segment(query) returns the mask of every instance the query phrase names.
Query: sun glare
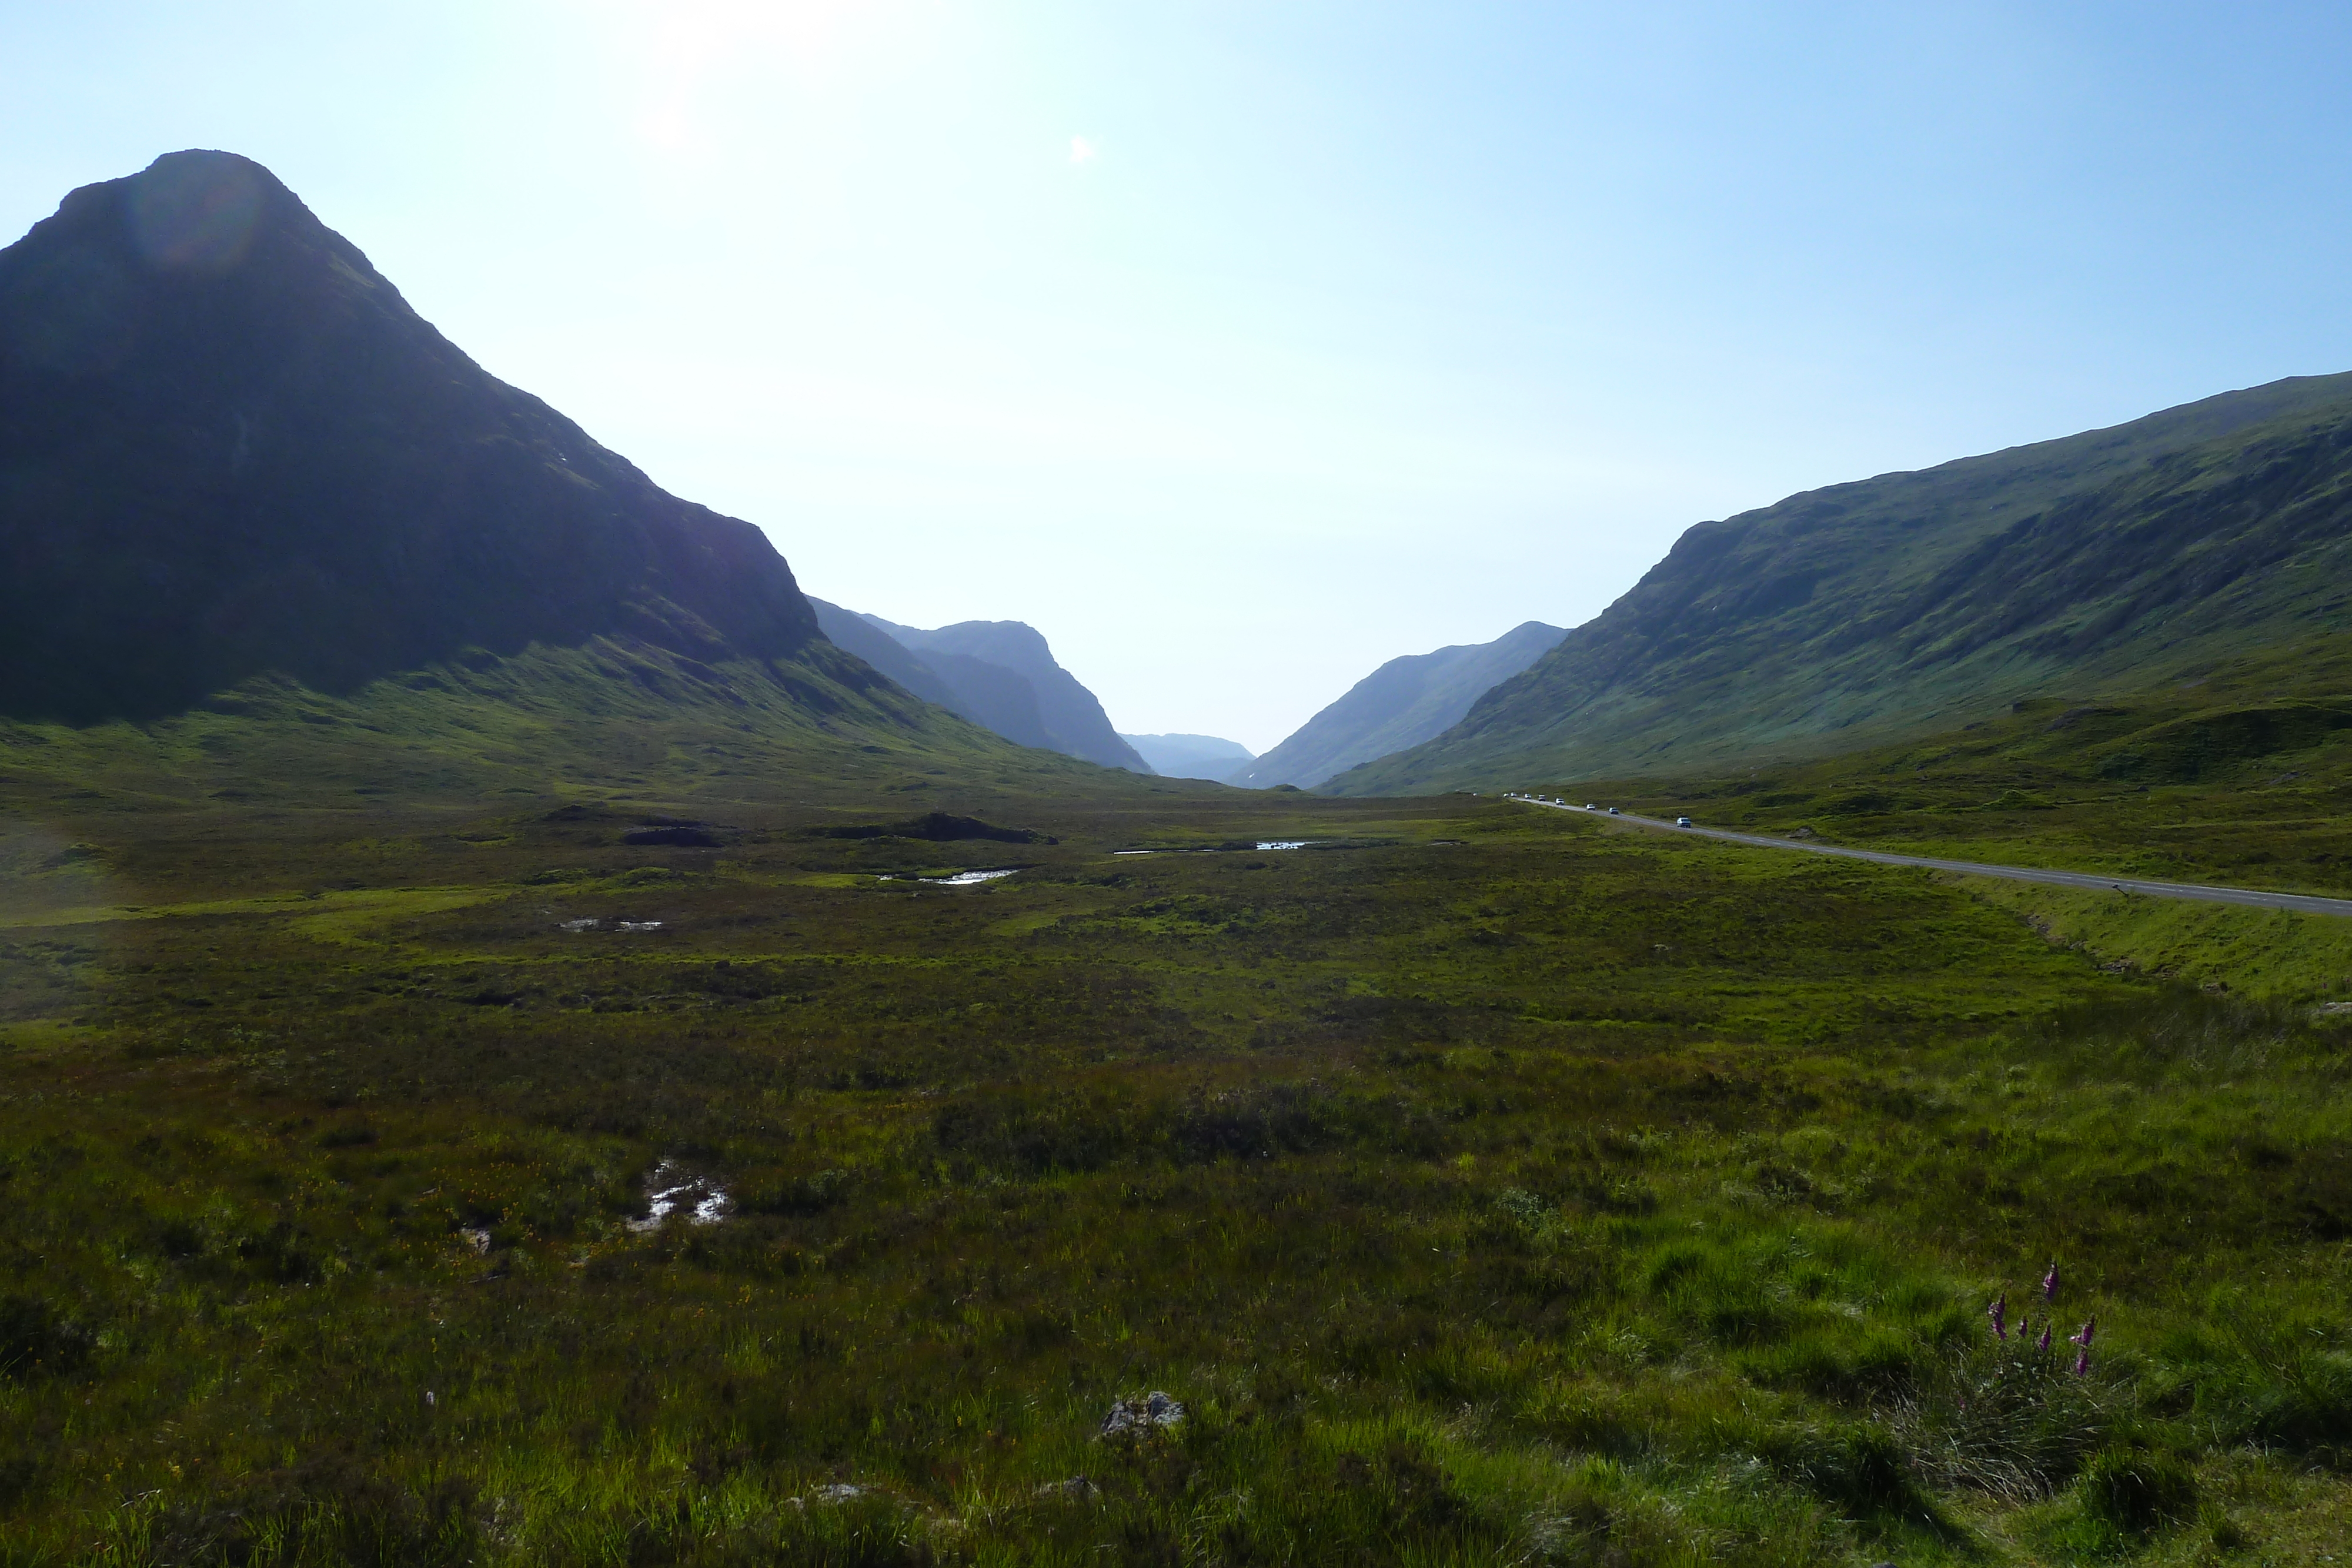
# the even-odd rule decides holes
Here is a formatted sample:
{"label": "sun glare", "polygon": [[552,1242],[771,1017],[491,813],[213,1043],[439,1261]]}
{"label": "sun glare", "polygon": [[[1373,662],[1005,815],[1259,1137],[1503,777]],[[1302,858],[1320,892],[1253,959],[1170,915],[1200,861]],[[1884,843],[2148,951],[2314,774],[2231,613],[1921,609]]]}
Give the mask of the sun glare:
{"label": "sun glare", "polygon": [[875,9],[848,0],[780,0],[763,5],[739,0],[685,0],[658,7],[652,19],[652,40],[656,50],[672,60],[702,63],[745,47],[777,49],[803,58],[821,54],[834,47],[854,16]]}
{"label": "sun glare", "polygon": [[782,68],[809,76],[834,78],[845,69],[850,35],[864,22],[883,22],[891,8],[845,0],[786,0],[764,5],[738,0],[684,0],[655,8],[608,8],[614,45],[635,63],[647,83],[646,105],[633,119],[643,142],[667,152],[688,152],[707,139],[709,130],[696,106],[718,90],[719,82],[747,68]]}

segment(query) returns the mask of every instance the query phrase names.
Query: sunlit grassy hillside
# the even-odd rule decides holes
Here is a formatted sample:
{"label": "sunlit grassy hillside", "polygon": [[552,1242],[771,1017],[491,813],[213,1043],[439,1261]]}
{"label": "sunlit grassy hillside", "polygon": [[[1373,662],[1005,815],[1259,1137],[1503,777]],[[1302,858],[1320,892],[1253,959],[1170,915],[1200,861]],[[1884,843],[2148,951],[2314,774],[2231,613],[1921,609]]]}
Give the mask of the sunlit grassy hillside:
{"label": "sunlit grassy hillside", "polygon": [[0,804],[22,815],[120,811],[137,833],[151,813],[195,813],[238,822],[263,807],[343,812],[395,806],[476,810],[500,798],[689,801],[866,799],[877,791],[919,794],[947,777],[1034,790],[1087,782],[1113,791],[1126,776],[1016,745],[914,698],[826,643],[812,643],[790,659],[708,664],[630,638],[600,638],[575,648],[533,647],[512,658],[468,654],[332,696],[278,677],[258,677],[172,718],[77,727],[0,721]]}
{"label": "sunlit grassy hillside", "polygon": [[1801,494],[1748,514],[1693,527],[1636,587],[1526,672],[1487,692],[1461,723],[1434,740],[1328,780],[1323,789],[1347,795],[1486,785],[1513,776],[1587,779],[1744,769],[1758,758],[1808,758],[1923,735],[1990,716],[2017,699],[2098,689],[2145,689],[2190,677],[2221,660],[2352,630],[2344,585],[2352,570],[2352,377],[2292,379],[2173,409],[2116,428]]}
{"label": "sunlit grassy hillside", "polygon": [[2020,701],[1996,717],[1899,744],[1810,761],[1760,761],[1733,772],[1562,785],[1579,796],[1672,813],[1682,809],[1712,823],[1956,857],[2346,895],[2352,883],[2352,643],[2333,636],[2203,664],[2155,690],[2098,690]]}

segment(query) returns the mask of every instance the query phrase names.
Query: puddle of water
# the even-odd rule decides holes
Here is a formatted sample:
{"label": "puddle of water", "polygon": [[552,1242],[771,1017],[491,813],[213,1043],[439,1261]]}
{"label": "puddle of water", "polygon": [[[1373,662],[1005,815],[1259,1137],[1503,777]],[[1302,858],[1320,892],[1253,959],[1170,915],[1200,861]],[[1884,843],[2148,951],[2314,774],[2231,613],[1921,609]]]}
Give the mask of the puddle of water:
{"label": "puddle of water", "polygon": [[[1141,849],[1110,852],[1114,857],[1160,854],[1212,854],[1230,852],[1245,852],[1242,844],[1229,843],[1223,845],[1196,848]],[[1291,850],[1313,846],[1325,841],[1252,841],[1248,850],[1258,852]]]}
{"label": "puddle of water", "polygon": [[[583,917],[558,923],[560,929],[575,934],[602,929],[604,924],[601,918]],[[624,932],[643,932],[661,929],[664,923],[660,921],[641,921],[616,920],[613,924],[614,929]]]}
{"label": "puddle of water", "polygon": [[969,871],[940,878],[910,877],[896,878],[886,875],[877,877],[877,881],[902,880],[937,886],[961,886],[976,885],[1016,874],[1020,868]]}
{"label": "puddle of water", "polygon": [[647,1179],[648,1217],[626,1222],[626,1228],[637,1234],[656,1230],[667,1217],[686,1207],[691,1224],[714,1224],[724,1218],[731,1200],[722,1186],[709,1177],[687,1176],[670,1162],[663,1161]]}
{"label": "puddle of water", "polygon": [[658,921],[633,922],[624,920],[617,923],[618,929],[626,932],[637,932],[656,930],[662,928],[663,922]]}
{"label": "puddle of water", "polygon": [[578,918],[559,923],[559,928],[571,933],[577,933],[597,929],[602,924],[600,920],[595,918]]}

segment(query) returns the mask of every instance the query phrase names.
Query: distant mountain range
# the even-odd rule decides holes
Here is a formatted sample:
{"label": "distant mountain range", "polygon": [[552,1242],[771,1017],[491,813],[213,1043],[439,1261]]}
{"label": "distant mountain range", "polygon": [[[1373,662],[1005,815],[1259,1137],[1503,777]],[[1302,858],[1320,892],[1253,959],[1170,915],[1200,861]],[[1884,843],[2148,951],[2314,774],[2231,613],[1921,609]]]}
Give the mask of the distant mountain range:
{"label": "distant mountain range", "polygon": [[1253,754],[1237,743],[1218,737],[1187,734],[1121,735],[1160,776],[1227,782],[1254,760]]}
{"label": "distant mountain range", "polygon": [[1488,643],[1451,646],[1389,661],[1245,768],[1228,776],[1234,784],[1263,789],[1286,784],[1311,789],[1338,773],[1431,739],[1459,721],[1484,692],[1531,665],[1567,634],[1562,629],[1530,621]]}
{"label": "distant mountain range", "polygon": [[[1236,783],[1380,794],[1721,768],[1767,757],[1822,755],[1954,726],[2016,701],[2194,682],[2221,659],[2352,632],[2352,375],[2282,381],[2064,439],[1811,492],[1688,531],[1632,591],[1574,632],[1530,622],[1495,642],[1391,661],[1262,758],[1198,737],[1123,737],[1033,628],[1003,621],[920,630],[809,601],[761,530],[669,495],[545,403],[486,374],[262,166],[226,152],[170,153],[136,176],[82,188],[0,256],[0,735],[133,736],[194,714],[276,725],[274,758],[307,733],[331,738],[363,791],[396,756],[452,789],[610,765],[614,746],[722,774],[856,778],[1049,777],[1075,762],[1207,778],[1237,755]],[[196,752],[154,753],[152,783],[176,788]],[[464,778],[420,759],[465,754],[481,765]]]}
{"label": "distant mountain range", "polygon": [[1146,775],[1154,770],[1113,728],[1097,698],[1055,661],[1043,634],[1023,622],[972,621],[929,631],[899,624],[818,600],[811,601],[823,632],[835,644],[856,653],[909,691],[1018,743]]}
{"label": "distant mountain range", "polygon": [[1549,781],[1727,767],[1760,758],[1829,754],[1982,716],[2019,699],[2195,681],[2214,661],[2302,639],[2352,632],[2352,374],[2286,380],[2194,402],[2105,430],[1793,496],[1769,507],[1691,528],[1633,590],[1521,674],[1495,686],[1445,733],[1326,781],[1342,794],[1423,792],[1476,784]]}

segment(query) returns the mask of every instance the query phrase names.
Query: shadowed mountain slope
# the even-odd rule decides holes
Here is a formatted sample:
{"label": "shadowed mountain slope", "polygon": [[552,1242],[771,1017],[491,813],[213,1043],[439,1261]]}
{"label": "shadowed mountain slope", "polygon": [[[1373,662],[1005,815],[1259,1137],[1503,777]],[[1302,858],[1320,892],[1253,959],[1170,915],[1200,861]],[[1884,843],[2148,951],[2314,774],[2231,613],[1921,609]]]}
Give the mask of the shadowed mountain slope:
{"label": "shadowed mountain slope", "polygon": [[1425,654],[1402,656],[1386,663],[1230,780],[1240,786],[1264,789],[1288,783],[1308,789],[1344,770],[1429,740],[1459,721],[1484,692],[1527,668],[1568,634],[1562,629],[1530,621],[1488,643],[1448,646]]}
{"label": "shadowed mountain slope", "polygon": [[1170,734],[1121,736],[1160,776],[1192,778],[1223,782],[1253,761],[1252,754],[1238,743],[1214,737],[1173,733]]}
{"label": "shadowed mountain slope", "polygon": [[916,696],[824,636],[786,564],[760,529],[672,497],[542,402],[490,377],[414,312],[391,285],[258,164],[224,152],[181,152],[132,177],[83,188],[0,257],[0,796],[21,805],[74,795],[133,808],[294,800],[366,805],[513,793],[647,799],[707,792],[728,798],[1067,780],[1078,765],[1016,747]]}
{"label": "shadowed mountain slope", "polygon": [[[905,626],[869,614],[863,617],[897,641],[947,683],[965,706],[958,710],[1024,744],[1038,745],[1105,766],[1150,775],[1150,766],[1118,735],[1096,696],[1055,661],[1044,636],[1024,622],[970,621],[931,631]],[[1015,731],[1028,721],[1016,695],[997,671],[1016,674],[1028,687],[1044,739],[1032,741]]]}
{"label": "shadowed mountain slope", "polygon": [[1794,496],[1769,507],[1690,528],[1635,588],[1524,673],[1488,692],[1460,724],[1426,744],[1326,782],[1338,793],[1405,792],[1527,779],[1557,780],[1723,767],[1741,758],[1825,754],[1955,724],[2022,697],[2147,687],[2250,649],[2352,630],[2352,375],[2288,380],[2169,410],[2118,427]]}
{"label": "shadowed mountain slope", "polygon": [[468,651],[503,654],[609,635],[635,638],[691,661],[792,659],[817,637],[817,624],[783,560],[756,528],[671,497],[541,402],[489,376],[420,318],[355,246],[327,228],[262,166],[225,152],[167,154],[138,175],[79,189],[0,257],[0,713],[76,721],[166,715],[266,671],[334,692]]}
{"label": "shadowed mountain slope", "polygon": [[1026,677],[1014,671],[965,655],[934,650],[918,655],[870,618],[812,597],[811,604],[828,640],[855,653],[911,692],[1024,747],[1058,751],[1039,714],[1036,695]]}

